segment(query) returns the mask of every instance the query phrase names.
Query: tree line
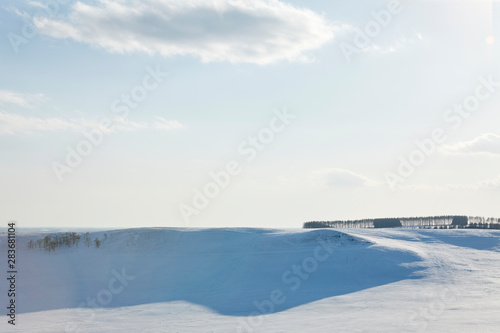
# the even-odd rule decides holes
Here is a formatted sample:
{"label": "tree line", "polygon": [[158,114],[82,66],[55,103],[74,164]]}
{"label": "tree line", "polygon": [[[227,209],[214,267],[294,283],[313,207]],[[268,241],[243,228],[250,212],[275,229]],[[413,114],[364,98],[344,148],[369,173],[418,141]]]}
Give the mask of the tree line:
{"label": "tree line", "polygon": [[303,228],[379,228],[402,227],[413,227],[422,228],[437,227],[460,228],[481,228],[500,229],[500,218],[495,218],[473,217],[454,215],[449,215],[445,216],[412,217],[398,218],[382,218],[372,219],[350,220],[324,221],[312,221],[304,223]]}

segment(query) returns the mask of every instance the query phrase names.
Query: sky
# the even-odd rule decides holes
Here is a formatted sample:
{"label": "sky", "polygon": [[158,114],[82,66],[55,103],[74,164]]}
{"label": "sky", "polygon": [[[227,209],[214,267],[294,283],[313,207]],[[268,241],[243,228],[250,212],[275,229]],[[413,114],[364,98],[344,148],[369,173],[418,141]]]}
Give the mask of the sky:
{"label": "sky", "polygon": [[299,0],[169,0],[19,1],[5,0],[0,7],[0,221],[16,220],[19,227],[247,227],[296,228],[306,221],[441,215],[500,216],[500,2],[488,0],[383,1]]}

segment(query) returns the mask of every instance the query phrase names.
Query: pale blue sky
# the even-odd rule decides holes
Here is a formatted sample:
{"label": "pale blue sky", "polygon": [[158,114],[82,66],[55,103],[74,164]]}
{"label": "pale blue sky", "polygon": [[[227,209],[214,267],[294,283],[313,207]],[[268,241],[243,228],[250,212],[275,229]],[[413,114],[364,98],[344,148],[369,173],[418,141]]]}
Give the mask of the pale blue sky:
{"label": "pale blue sky", "polygon": [[[151,226],[240,226],[299,227],[304,221],[375,217],[453,214],[500,216],[498,201],[500,197],[500,88],[482,81],[500,82],[499,59],[499,3],[490,1],[402,1],[392,7],[391,1],[296,1],[193,0],[188,7],[185,1],[54,1],[48,10],[39,1],[5,1],[0,8],[0,119],[1,172],[0,219],[17,220],[20,226],[128,227]],[[237,147],[267,127],[279,110],[296,116],[250,163]],[[194,207],[195,193],[211,182],[210,172],[219,172],[232,160],[238,161],[241,170],[204,208]],[[399,175],[400,156],[406,158],[419,149],[415,141],[429,140],[437,127],[443,130],[447,138],[408,176]],[[103,130],[103,140],[69,172],[54,171],[54,165],[66,165],[67,146],[73,149],[86,140],[83,131]],[[475,111],[458,122],[452,106],[474,97],[478,88],[484,97]],[[114,112],[124,94],[148,92],[127,115]],[[357,31],[373,27],[366,45],[356,43]],[[390,8],[397,9],[383,25],[377,22],[372,13],[390,13]],[[391,190],[386,179],[388,173],[405,179]],[[116,124],[113,132],[97,126],[103,118]],[[150,71],[169,72],[156,82]],[[342,53],[348,46],[357,50],[349,59]],[[145,90],[143,81],[158,87]]]}

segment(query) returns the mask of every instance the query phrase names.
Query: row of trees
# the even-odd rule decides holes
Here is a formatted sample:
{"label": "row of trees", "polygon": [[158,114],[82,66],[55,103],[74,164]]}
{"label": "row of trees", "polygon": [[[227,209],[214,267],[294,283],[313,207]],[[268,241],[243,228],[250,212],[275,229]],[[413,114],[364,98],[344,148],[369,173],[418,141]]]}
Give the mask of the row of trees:
{"label": "row of trees", "polygon": [[[35,241],[31,240],[28,243],[28,249],[42,249],[48,251],[55,251],[56,248],[65,246],[66,247],[78,246],[81,239],[83,239],[84,246],[90,247],[91,245],[97,248],[101,246],[102,241],[97,238],[92,240],[90,236],[89,232],[80,235],[75,232],[68,232],[52,236],[48,235],[43,238],[39,239]],[[104,234],[104,239],[106,239],[108,235]]]}
{"label": "row of trees", "polygon": [[303,228],[377,228],[400,227],[414,227],[421,228],[436,227],[461,226],[471,228],[491,228],[496,229],[500,228],[500,218],[494,218],[472,217],[447,215],[449,216],[410,217],[404,218],[391,218],[369,219],[342,221],[312,221],[304,223]]}
{"label": "row of trees", "polygon": [[458,225],[438,226],[432,226],[424,227],[422,228],[431,229],[500,229],[500,223],[470,223],[466,225]]}
{"label": "row of trees", "polygon": [[500,218],[494,218],[476,217],[469,217],[469,223],[483,223],[496,224],[500,224]]}
{"label": "row of trees", "polygon": [[467,225],[466,227],[468,228],[472,228],[489,229],[500,229],[500,222],[498,223],[472,223]]}
{"label": "row of trees", "polygon": [[372,218],[371,220],[365,219],[367,220],[344,221],[312,221],[304,223],[303,228],[372,228],[374,227]]}

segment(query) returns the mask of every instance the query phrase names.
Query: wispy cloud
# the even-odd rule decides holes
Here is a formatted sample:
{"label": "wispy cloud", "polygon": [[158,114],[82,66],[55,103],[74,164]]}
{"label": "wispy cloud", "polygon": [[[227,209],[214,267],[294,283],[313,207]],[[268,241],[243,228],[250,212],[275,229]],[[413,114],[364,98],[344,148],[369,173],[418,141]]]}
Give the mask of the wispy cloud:
{"label": "wispy cloud", "polygon": [[319,47],[334,37],[333,27],[320,15],[310,10],[295,7],[277,0],[192,0],[188,1],[170,0],[125,0],[121,1],[99,0],[97,5],[90,5],[79,2],[74,4],[68,16],[64,19],[35,18],[34,22],[40,33],[55,38],[66,38],[101,47],[111,52],[125,53],[130,52],[158,53],[164,56],[189,55],[201,58],[204,62],[221,61],[266,64],[282,60],[307,60],[305,52]]}
{"label": "wispy cloud", "polygon": [[331,187],[359,187],[376,186],[381,184],[362,175],[356,173],[349,170],[333,168],[334,169],[328,169],[318,170],[314,172],[313,178],[319,180],[324,184]]}
{"label": "wispy cloud", "polygon": [[481,182],[476,185],[477,189],[484,190],[500,191],[500,176],[496,178],[484,181]]}
{"label": "wispy cloud", "polygon": [[[356,39],[361,35],[366,35],[360,27],[347,23],[338,22],[333,29],[334,33],[341,39],[356,48],[358,52],[365,53],[372,53],[387,54],[396,52],[402,50],[408,46],[424,40],[424,36],[420,33],[414,30],[414,31],[403,34],[384,36],[372,38],[367,37],[360,39]],[[366,43],[361,44],[361,41],[366,41]]]}
{"label": "wispy cloud", "polygon": [[419,184],[414,184],[401,186],[398,188],[407,190],[430,191],[455,191],[459,190],[472,191],[500,191],[500,175],[498,177],[477,182],[468,184],[449,184],[441,185]]}
{"label": "wispy cloud", "polygon": [[418,41],[424,39],[420,33],[414,32],[411,36],[400,36],[394,40],[383,43],[377,43],[375,42],[364,48],[361,48],[361,51],[365,53],[374,53],[387,54],[397,52],[403,49],[409,45],[415,44]]}
{"label": "wispy cloud", "polygon": [[410,190],[425,191],[442,191],[449,190],[449,188],[455,185],[444,185],[446,186],[440,185],[420,184],[411,184],[407,185],[402,185],[397,188],[402,189]]}
{"label": "wispy cloud", "polygon": [[441,148],[441,152],[447,154],[453,154],[472,155],[481,154],[496,155],[500,155],[500,135],[492,133],[487,133],[468,141],[459,142],[452,144],[446,145]]}
{"label": "wispy cloud", "polygon": [[27,4],[31,7],[43,9],[43,8],[47,8],[47,5],[44,4],[40,2],[36,1],[28,1]]}
{"label": "wispy cloud", "polygon": [[[99,128],[103,131],[106,131],[99,125],[99,121],[88,120],[83,118],[74,119],[48,118],[32,117],[9,113],[0,112],[0,135],[21,135],[32,134],[36,132],[68,131],[79,132],[93,128]],[[174,120],[168,120],[161,117],[155,117],[155,121],[143,122],[135,122],[122,117],[114,117],[111,121],[113,126],[113,130],[108,132],[151,130],[173,130],[183,128],[182,124]]]}
{"label": "wispy cloud", "polygon": [[473,184],[457,185],[449,185],[448,188],[452,190],[463,190],[484,191],[499,191],[500,189],[500,176],[496,177],[498,178],[489,179],[478,182]]}
{"label": "wispy cloud", "polygon": [[8,6],[3,7],[4,10],[8,12],[12,13],[18,16],[28,20],[31,18],[29,14],[27,12],[19,10],[18,8],[12,5]]}
{"label": "wispy cloud", "polygon": [[40,103],[48,99],[46,96],[40,93],[38,94],[33,94],[21,93],[13,91],[7,90],[0,90],[0,106],[16,105],[27,108],[31,108]]}

